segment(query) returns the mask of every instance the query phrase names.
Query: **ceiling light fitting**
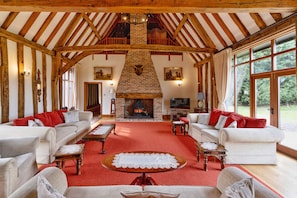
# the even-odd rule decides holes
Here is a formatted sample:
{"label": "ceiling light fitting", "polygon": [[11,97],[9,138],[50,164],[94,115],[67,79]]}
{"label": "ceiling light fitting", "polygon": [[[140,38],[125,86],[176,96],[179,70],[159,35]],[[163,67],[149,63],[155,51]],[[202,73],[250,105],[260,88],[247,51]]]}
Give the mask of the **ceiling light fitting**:
{"label": "ceiling light fitting", "polygon": [[123,13],[122,12],[121,17],[122,22],[137,25],[135,24],[139,24],[146,23],[148,21],[149,15],[145,14],[135,14]]}

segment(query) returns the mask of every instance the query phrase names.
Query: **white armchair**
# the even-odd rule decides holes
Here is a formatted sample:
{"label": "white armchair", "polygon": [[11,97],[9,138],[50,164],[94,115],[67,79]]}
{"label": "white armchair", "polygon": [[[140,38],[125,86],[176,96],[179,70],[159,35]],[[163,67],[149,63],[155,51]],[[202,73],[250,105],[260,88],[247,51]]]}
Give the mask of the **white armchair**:
{"label": "white armchair", "polygon": [[36,160],[36,148],[39,142],[39,137],[23,137],[21,138],[5,138],[0,139],[0,197],[6,197],[37,173],[38,170]]}

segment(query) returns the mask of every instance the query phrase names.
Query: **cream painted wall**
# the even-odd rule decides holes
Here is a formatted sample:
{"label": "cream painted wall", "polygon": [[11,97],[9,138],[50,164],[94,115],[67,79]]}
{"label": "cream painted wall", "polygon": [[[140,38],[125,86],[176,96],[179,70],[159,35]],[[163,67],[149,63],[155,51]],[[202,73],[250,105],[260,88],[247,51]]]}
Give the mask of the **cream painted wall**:
{"label": "cream painted wall", "polygon": [[[170,97],[189,97],[191,100],[191,109],[193,110],[197,103],[197,76],[197,69],[193,67],[193,63],[186,53],[184,56],[171,56],[169,61],[168,56],[154,55],[153,54],[152,58],[162,91],[163,95],[163,101],[162,114],[170,114],[169,101]],[[105,55],[94,55],[94,59],[92,55],[85,58],[79,63],[76,65],[77,71],[77,77],[78,81],[77,92],[78,97],[77,106],[78,109],[82,110],[84,106],[84,100],[83,96],[84,92],[84,82],[102,82],[103,93],[102,106],[102,115],[110,115],[110,105],[111,95],[109,92],[111,88],[116,89],[123,67],[125,63],[125,55],[108,55],[107,61]],[[183,75],[184,77],[182,86],[178,86],[176,81],[164,81],[164,67],[171,67],[174,66],[179,66],[183,67]],[[93,80],[93,66],[108,66],[113,67],[113,86],[109,85],[111,81],[101,80]]]}

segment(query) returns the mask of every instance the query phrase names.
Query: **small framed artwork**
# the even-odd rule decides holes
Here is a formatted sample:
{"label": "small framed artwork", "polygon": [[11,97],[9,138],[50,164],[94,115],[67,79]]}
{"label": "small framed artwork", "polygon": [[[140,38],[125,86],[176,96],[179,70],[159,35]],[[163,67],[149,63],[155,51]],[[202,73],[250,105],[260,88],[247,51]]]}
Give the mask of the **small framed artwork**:
{"label": "small framed artwork", "polygon": [[112,80],[112,67],[94,67],[94,80]]}
{"label": "small framed artwork", "polygon": [[164,80],[182,80],[183,78],[182,67],[164,67]]}

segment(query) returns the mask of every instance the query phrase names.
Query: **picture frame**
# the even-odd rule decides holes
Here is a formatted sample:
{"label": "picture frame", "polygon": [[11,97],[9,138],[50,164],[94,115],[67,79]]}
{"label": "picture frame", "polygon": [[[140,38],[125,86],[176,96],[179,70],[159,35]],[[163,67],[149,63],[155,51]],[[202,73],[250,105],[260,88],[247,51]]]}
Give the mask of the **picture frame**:
{"label": "picture frame", "polygon": [[164,79],[165,81],[172,80],[182,80],[183,78],[183,72],[182,67],[164,67]]}
{"label": "picture frame", "polygon": [[94,80],[112,80],[112,67],[94,67]]}

